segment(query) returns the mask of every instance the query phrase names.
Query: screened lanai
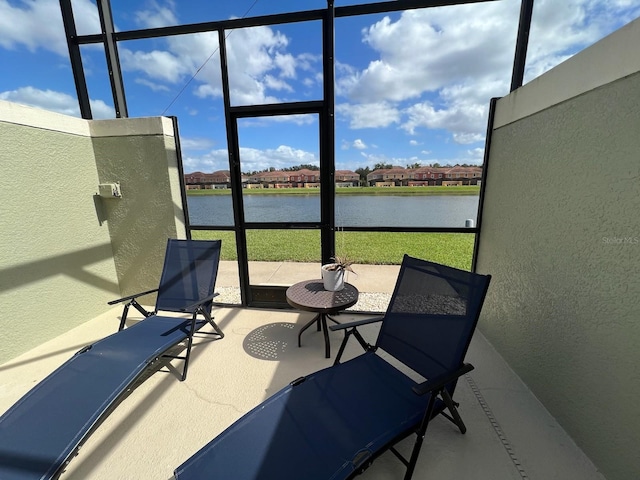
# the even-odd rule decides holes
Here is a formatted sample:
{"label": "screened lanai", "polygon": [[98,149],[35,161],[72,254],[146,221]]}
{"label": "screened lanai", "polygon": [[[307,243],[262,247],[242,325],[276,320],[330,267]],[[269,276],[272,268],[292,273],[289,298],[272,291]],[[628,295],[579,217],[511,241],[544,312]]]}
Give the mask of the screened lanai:
{"label": "screened lanai", "polygon": [[[195,23],[180,23],[177,17],[165,19],[163,26],[122,31],[115,20],[131,6],[114,5],[108,0],[99,0],[96,5],[100,21],[101,32],[78,32],[72,0],[60,1],[80,113],[85,120],[93,118],[90,96],[92,84],[109,81],[116,118],[127,118],[149,110],[149,105],[136,105],[142,80],[135,77],[132,62],[144,62],[160,54],[159,45],[207,43],[209,56],[192,60],[193,71],[181,77],[183,88],[157,101],[170,102],[161,114],[172,115],[181,136],[191,139],[193,122],[173,113],[183,97],[194,94],[189,90],[219,89],[213,96],[200,93],[199,108],[216,105],[216,122],[206,122],[223,161],[215,163],[229,174],[225,185],[231,193],[216,203],[181,186],[188,236],[196,238],[225,238],[238,266],[238,285],[242,305],[284,305],[284,286],[259,282],[257,269],[251,272],[249,260],[266,260],[255,243],[273,242],[272,248],[284,248],[288,243],[310,244],[314,261],[328,263],[336,256],[352,256],[357,263],[373,264],[388,263],[399,265],[403,252],[398,251],[385,259],[365,251],[372,234],[392,245],[410,237],[413,244],[429,244],[419,252],[423,256],[431,250],[456,249],[447,262],[472,270],[482,221],[482,175],[488,175],[488,165],[480,152],[474,161],[486,166],[473,173],[473,186],[469,196],[431,205],[416,201],[406,206],[399,197],[358,197],[359,202],[342,205],[343,196],[336,194],[336,185],[341,185],[341,166],[345,151],[344,121],[338,121],[336,137],[336,116],[345,118],[345,101],[336,99],[336,90],[343,93],[345,80],[335,74],[349,67],[342,60],[353,47],[352,36],[364,19],[368,24],[406,17],[413,13],[442,15],[451,10],[476,17],[479,23],[501,14],[509,14],[511,38],[505,40],[505,50],[512,58],[512,66],[501,79],[511,92],[523,84],[533,1],[523,1],[516,17],[513,8],[482,10],[485,1],[393,1],[360,3],[326,1],[306,2],[303,10],[281,5],[270,7],[253,1],[241,18],[209,18],[203,11]],[[252,96],[242,92],[242,83],[258,77],[238,59],[241,42],[250,45],[250,36],[266,34],[283,37],[274,42],[304,43],[305,52],[297,54],[294,60],[307,65],[297,68],[315,75],[313,88],[302,89],[283,86],[285,95]],[[273,138],[267,154],[278,163],[279,149],[296,147],[295,137],[308,137],[307,148],[296,149],[298,159],[316,170],[308,195],[293,197],[256,196],[247,188],[257,124]],[[409,209],[416,218],[421,210],[446,211],[452,203],[464,201],[463,212],[430,219],[398,218],[398,211]],[[419,168],[427,163],[413,160],[414,169],[385,177],[399,177],[392,185],[428,185],[430,179],[444,174],[423,173],[426,182],[406,181],[401,177],[420,178]],[[400,99],[406,96],[399,74],[391,73],[386,85],[379,82],[371,89],[396,88]],[[433,76],[448,75],[473,79],[473,68],[451,66]],[[177,142],[179,169],[183,175],[191,173],[192,165]],[[490,104],[491,96],[481,99],[485,112],[480,114],[483,129],[491,119]],[[367,100],[352,108],[379,110],[382,102]],[[105,66],[87,76],[86,65],[95,70],[99,51],[104,53]],[[415,135],[415,139],[403,139],[417,145],[431,142],[427,135]],[[310,258],[298,255],[294,249],[284,260],[290,263]],[[276,52],[276,62],[294,61],[290,53]],[[372,162],[390,168],[401,160],[391,156],[387,162]],[[277,214],[254,209],[268,201]],[[279,81],[291,80],[295,74],[282,69]],[[434,41],[424,41],[416,50],[434,48]],[[468,50],[475,53],[482,47],[469,42]],[[453,181],[461,173],[444,173]],[[264,48],[253,56],[268,55]],[[481,136],[471,144],[482,146]],[[364,141],[354,141],[355,148],[360,148]],[[152,107],[157,111],[165,107],[159,103]],[[396,107],[381,107],[392,112]],[[362,220],[362,211],[370,215]]]}
{"label": "screened lanai", "polygon": [[[305,371],[328,365],[320,335],[307,331],[299,349],[292,331],[310,321],[309,313],[279,309],[286,285],[318,275],[320,263],[331,256],[373,251],[370,235],[386,236],[386,253],[417,237],[417,256],[437,261],[442,251],[492,280],[469,359],[477,368],[460,382],[465,418],[475,419],[465,437],[441,428],[426,449],[417,477],[516,478],[636,478],[640,424],[636,402],[640,392],[636,363],[640,331],[637,320],[638,276],[639,143],[640,7],[629,2],[578,0],[567,2],[381,2],[355,6],[355,2],[234,2],[179,2],[44,0],[36,2],[0,2],[0,111],[1,205],[0,297],[2,401],[3,411],[77,350],[115,330],[119,313],[106,304],[112,299],[156,286],[166,237],[221,238],[231,252],[221,264],[218,286],[241,292],[235,306],[220,305],[217,318],[228,339],[196,345],[189,381],[155,375],[125,401],[65,474],[70,478],[112,478],[116,474],[163,478],[239,414]],[[436,168],[434,164],[482,167],[481,185],[473,185],[475,206],[449,226],[444,221],[394,224],[346,215],[347,188],[336,177],[355,170],[391,165],[387,175],[401,175],[412,168]],[[307,201],[313,218],[250,216],[249,202],[267,204],[269,189],[252,194],[248,177],[310,165],[322,176],[312,195],[292,197],[297,208]],[[380,295],[395,278],[393,258],[385,264],[377,254],[354,265],[362,294]],[[187,191],[184,176],[198,171],[209,174],[225,170],[231,175],[227,192]],[[296,346],[276,360],[253,357],[250,340],[264,333],[283,335],[269,340]],[[300,249],[285,260],[255,261],[256,254],[280,249],[280,241],[311,248],[313,258]],[[370,178],[398,191],[433,188],[398,185],[407,178]],[[361,478],[389,478],[392,467],[384,460]],[[201,198],[227,202],[195,219]],[[369,199],[365,210],[382,211],[394,194]],[[120,183],[121,197],[101,197],[99,186]],[[450,234],[462,239],[460,248],[437,248]],[[167,431],[187,439],[167,447]],[[407,208],[391,208],[394,219],[407,218]],[[265,275],[256,267],[276,268],[283,276]],[[260,247],[261,233],[278,240]],[[284,211],[283,196],[274,196],[277,211]],[[238,380],[258,376],[249,386]],[[213,368],[226,365],[223,378]]]}

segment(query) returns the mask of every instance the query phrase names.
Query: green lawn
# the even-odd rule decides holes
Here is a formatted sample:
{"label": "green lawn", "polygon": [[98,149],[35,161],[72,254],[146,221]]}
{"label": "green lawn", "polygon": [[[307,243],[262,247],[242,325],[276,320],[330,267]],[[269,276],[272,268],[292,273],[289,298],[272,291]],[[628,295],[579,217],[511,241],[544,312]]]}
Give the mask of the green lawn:
{"label": "green lawn", "polygon": [[[341,256],[345,255],[356,263],[365,264],[400,264],[404,253],[421,258],[463,269],[470,271],[474,240],[474,234],[454,233],[406,233],[384,232],[337,232],[336,237],[336,253]],[[248,255],[250,261],[266,261],[277,262],[281,261],[320,262],[320,234],[318,230],[254,230],[247,232]],[[192,231],[193,239],[222,239],[221,260],[237,260],[234,231]]]}

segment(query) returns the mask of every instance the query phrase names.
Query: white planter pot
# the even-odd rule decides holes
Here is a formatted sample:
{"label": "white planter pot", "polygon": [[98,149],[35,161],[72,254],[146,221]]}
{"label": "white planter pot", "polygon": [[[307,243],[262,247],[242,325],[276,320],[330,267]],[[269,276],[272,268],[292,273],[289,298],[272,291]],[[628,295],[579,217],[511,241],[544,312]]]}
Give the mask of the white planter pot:
{"label": "white planter pot", "polygon": [[345,276],[345,272],[343,269],[335,270],[328,270],[334,264],[328,264],[321,267],[321,272],[325,290],[330,291],[339,291],[344,288]]}

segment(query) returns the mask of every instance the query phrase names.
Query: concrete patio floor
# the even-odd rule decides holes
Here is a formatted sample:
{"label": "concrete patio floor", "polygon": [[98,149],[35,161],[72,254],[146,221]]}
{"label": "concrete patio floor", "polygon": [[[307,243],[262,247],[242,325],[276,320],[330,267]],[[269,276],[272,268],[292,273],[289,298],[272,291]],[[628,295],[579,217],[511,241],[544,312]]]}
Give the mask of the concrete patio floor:
{"label": "concrete patio floor", "polygon": [[[188,379],[181,383],[174,368],[166,368],[156,373],[135,389],[104,422],[82,448],[61,478],[66,480],[105,479],[172,479],[174,469],[240,416],[297,377],[330,365],[334,359],[325,359],[322,335],[311,328],[302,336],[302,348],[297,348],[297,330],[312,318],[312,314],[285,310],[258,310],[235,308],[218,308],[215,312],[216,321],[226,334],[224,339],[214,341],[202,334],[195,339]],[[477,331],[466,359],[477,368],[461,379],[455,397],[469,432],[463,435],[448,421],[441,417],[431,422],[413,479],[565,479],[600,480],[604,478],[489,344]],[[78,350],[116,330],[121,310],[114,309],[0,366],[0,413],[6,410],[39,381]],[[364,480],[402,479],[405,470],[392,454],[386,452],[360,478]],[[358,342],[352,342],[346,352],[345,359],[359,353]],[[374,339],[378,327],[369,325],[364,331],[366,337]],[[334,353],[343,334],[331,332]],[[410,450],[412,438],[401,443],[400,451]],[[226,275],[223,267],[217,284],[224,287]],[[342,321],[363,317],[347,313],[340,316]],[[376,278],[388,283],[390,275],[384,274]],[[391,286],[395,280],[395,273],[390,279]],[[173,363],[179,369],[180,361]]]}

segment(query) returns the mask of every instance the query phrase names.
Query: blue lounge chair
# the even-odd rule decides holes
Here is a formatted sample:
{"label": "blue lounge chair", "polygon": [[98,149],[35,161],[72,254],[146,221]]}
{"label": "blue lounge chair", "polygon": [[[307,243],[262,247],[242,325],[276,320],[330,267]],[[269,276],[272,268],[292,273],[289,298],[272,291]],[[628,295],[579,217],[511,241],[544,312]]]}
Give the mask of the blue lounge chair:
{"label": "blue lounge chair", "polygon": [[[220,241],[203,241],[169,240],[158,295],[156,310],[191,312],[191,318],[187,319],[154,314],[135,324],[82,349],[25,395],[0,418],[0,480],[21,480],[57,478],[87,438],[126,396],[132,386],[147,372],[158,365],[160,357],[181,342],[187,341],[182,378],[186,378],[193,333],[207,323],[212,325],[217,336],[221,337],[222,333],[211,317],[210,312],[220,253]],[[201,313],[205,320],[198,318]]]}
{"label": "blue lounge chair", "polygon": [[[125,302],[119,328],[119,332],[125,327],[130,307],[132,306],[146,317],[157,317],[158,312],[192,313],[191,321],[195,330],[196,326],[201,327],[202,323],[197,324],[196,319],[199,314],[214,328],[213,334],[222,339],[224,334],[211,317],[212,299],[217,295],[213,291],[215,284],[219,262],[221,244],[221,240],[209,241],[179,240],[169,239],[167,246],[162,274],[158,288],[138,293],[108,302],[109,306]],[[157,292],[155,309],[151,313],[138,303],[137,298]],[[183,357],[176,357],[184,360],[182,380],[186,380],[189,359],[192,343],[192,335],[189,335],[186,353]]]}
{"label": "blue lounge chair", "polygon": [[[335,480],[352,478],[361,473],[383,452],[391,450],[407,467],[405,479],[411,479],[429,421],[441,413],[465,433],[466,429],[452,398],[458,377],[474,369],[464,358],[476,325],[491,277],[459,270],[405,256],[388,310],[382,319],[364,320],[330,327],[346,331],[335,365],[296,380],[241,418],[174,471],[177,480],[204,479],[265,480],[276,479]],[[365,353],[340,364],[345,344],[353,335],[365,349]],[[358,329],[362,325],[382,320],[375,346],[367,344]],[[416,439],[410,458],[406,460],[394,447],[395,443],[415,433]],[[384,359],[393,356],[401,369]]]}

